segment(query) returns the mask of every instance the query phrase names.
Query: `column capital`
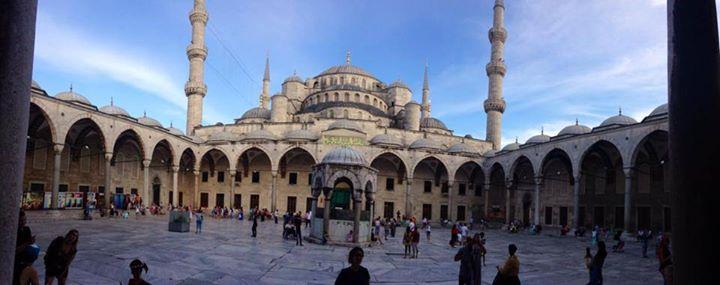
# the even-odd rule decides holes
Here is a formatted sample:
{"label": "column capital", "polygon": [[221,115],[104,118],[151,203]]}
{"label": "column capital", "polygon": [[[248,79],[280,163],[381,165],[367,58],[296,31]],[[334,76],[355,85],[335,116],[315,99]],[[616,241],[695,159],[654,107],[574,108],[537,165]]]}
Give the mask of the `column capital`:
{"label": "column capital", "polygon": [[105,159],[108,161],[110,161],[112,158],[113,157],[113,153],[111,152],[106,152],[104,155]]}
{"label": "column capital", "polygon": [[227,171],[231,177],[234,177],[236,175],[237,171],[236,169],[228,169]]}
{"label": "column capital", "polygon": [[171,168],[173,173],[176,174],[178,173],[179,169],[179,165],[172,165],[172,167]]}
{"label": "column capital", "polygon": [[448,187],[448,188],[452,188],[455,182],[454,180],[449,180],[447,181]]}
{"label": "column capital", "polygon": [[144,159],[142,162],[143,166],[146,168],[148,168],[150,165],[151,164],[151,160],[147,159]]}
{"label": "column capital", "polygon": [[543,180],[545,178],[542,176],[535,176],[534,179],[535,184],[537,185],[541,185],[543,184]]}
{"label": "column capital", "polygon": [[64,144],[61,144],[57,143],[53,145],[53,150],[55,154],[60,154],[64,148]]}
{"label": "column capital", "polygon": [[635,169],[632,167],[626,167],[622,169],[625,175],[626,179],[632,178],[633,177],[635,173]]}
{"label": "column capital", "polygon": [[198,170],[193,170],[193,174],[196,176],[199,176],[200,175],[200,171]]}

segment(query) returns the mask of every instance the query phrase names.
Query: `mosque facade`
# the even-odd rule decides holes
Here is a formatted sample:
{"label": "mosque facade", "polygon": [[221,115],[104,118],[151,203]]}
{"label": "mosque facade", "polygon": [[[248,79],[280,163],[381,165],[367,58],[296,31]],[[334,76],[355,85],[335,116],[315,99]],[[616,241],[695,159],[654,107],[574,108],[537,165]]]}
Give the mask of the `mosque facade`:
{"label": "mosque facade", "polygon": [[284,212],[309,211],[321,206],[370,212],[362,216],[394,217],[399,214],[438,221],[446,219],[455,221],[486,220],[505,222],[513,220],[546,225],[599,225],[625,229],[669,228],[669,195],[663,183],[667,170],[663,165],[667,157],[667,106],[663,104],[640,122],[619,113],[593,128],[574,123],[553,137],[541,133],[522,144],[515,142],[500,148],[501,120],[505,107],[501,83],[507,70],[502,56],[507,33],[503,25],[504,1],[495,0],[493,23],[488,35],[493,48],[487,68],[489,84],[484,108],[488,116],[486,139],[457,135],[440,120],[431,116],[429,75],[426,66],[420,103],[413,101],[413,90],[401,81],[387,83],[352,63],[349,52],[344,63],[304,79],[295,74],[283,79],[280,93],[270,95],[270,62],[266,61],[260,103],[230,123],[202,125],[202,102],[209,89],[204,83],[204,62],[209,53],[204,43],[205,26],[209,19],[204,0],[195,0],[190,16],[193,40],[186,50],[190,64],[189,79],[184,88],[188,101],[186,130],[163,125],[145,114],[136,118],[114,103],[100,108],[72,89],[51,96],[37,82],[33,82],[24,181],[23,207],[27,209],[78,209],[89,203],[107,205],[140,196],[145,204],[204,207],[264,208]]}

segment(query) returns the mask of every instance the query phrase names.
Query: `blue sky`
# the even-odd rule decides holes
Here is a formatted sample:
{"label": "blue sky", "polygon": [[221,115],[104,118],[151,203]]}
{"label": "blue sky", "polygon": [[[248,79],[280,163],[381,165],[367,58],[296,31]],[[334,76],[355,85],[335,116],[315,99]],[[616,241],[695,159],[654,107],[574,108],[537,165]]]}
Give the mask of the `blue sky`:
{"label": "blue sky", "polygon": [[[487,96],[485,65],[489,59],[488,29],[492,23],[492,0],[465,1],[224,1],[208,0],[210,18],[206,39],[209,52],[205,75],[209,89],[204,101],[204,123],[231,122],[249,108],[257,106],[265,54],[270,53],[272,93],[280,91],[282,80],[296,71],[303,78],[315,76],[328,67],[343,63],[346,50],[351,50],[353,64],[362,67],[388,83],[400,78],[412,88],[415,100],[420,100],[424,63],[428,61],[433,116],[440,118],[458,135],[470,134],[479,138],[485,138],[485,114],[481,103]],[[623,113],[639,120],[667,99],[666,34],[666,4],[664,0],[506,0],[506,26],[509,32],[505,53],[508,72],[505,81],[504,96],[508,105],[503,118],[503,144],[511,143],[517,136],[521,142],[543,129],[551,135],[578,119],[580,123],[593,127],[622,108]],[[192,0],[59,1],[39,0],[34,77],[52,96],[73,84],[75,91],[89,98],[98,107],[109,104],[110,99],[137,117],[144,112],[166,124],[184,129],[186,101],[183,90],[189,72],[185,49],[190,40],[189,12],[192,7]]]}

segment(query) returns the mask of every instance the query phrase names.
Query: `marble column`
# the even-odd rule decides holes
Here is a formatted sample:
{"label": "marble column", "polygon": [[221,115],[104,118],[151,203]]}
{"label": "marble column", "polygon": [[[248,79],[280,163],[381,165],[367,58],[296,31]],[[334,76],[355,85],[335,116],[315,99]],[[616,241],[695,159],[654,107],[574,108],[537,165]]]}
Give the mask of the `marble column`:
{"label": "marble column", "polygon": [[142,203],[147,206],[149,201],[150,201],[149,197],[150,189],[150,178],[149,171],[151,160],[147,159],[142,160],[143,168],[143,175],[144,179],[142,199]]}
{"label": "marble column", "polygon": [[112,171],[112,167],[111,162],[113,157],[113,153],[105,153],[105,203],[106,209],[109,209],[112,198],[114,192],[111,188],[112,182],[112,177],[111,175]]}
{"label": "marble column", "polygon": [[454,215],[455,211],[455,206],[453,202],[454,181],[451,180],[447,182],[448,192],[448,219],[456,222],[456,215]]}
{"label": "marble column", "polygon": [[193,200],[193,204],[194,208],[199,209],[200,207],[200,196],[199,189],[200,171],[196,170],[193,171],[194,177],[194,188],[193,193],[194,197]]}
{"label": "marble column", "polygon": [[5,233],[0,235],[0,284],[11,284],[15,254],[16,237],[18,222],[18,205],[20,204],[23,186],[23,175],[26,152],[30,105],[29,104],[33,61],[37,0],[9,0],[0,2],[0,53],[3,57],[0,61],[0,106],[0,154],[4,162],[0,165],[0,189],[4,192],[0,196],[0,228]]}
{"label": "marble column", "polygon": [[362,196],[358,197],[360,198],[354,198],[353,201],[354,214],[353,235],[353,242],[358,244],[359,240],[360,218],[361,214],[361,202]]}
{"label": "marble column", "polygon": [[234,206],[235,188],[235,182],[236,170],[234,169],[229,169],[228,171],[230,178],[230,185],[231,183],[230,192],[231,194],[229,198],[229,201],[231,201],[231,207],[234,208],[240,208],[235,205]]}
{"label": "marble column", "polygon": [[172,205],[177,208],[180,204],[179,202],[178,181],[178,176],[179,166],[173,164],[172,169],[172,193],[173,201]]}
{"label": "marble column", "polygon": [[271,210],[274,211],[277,209],[277,171],[273,171],[272,174],[271,196]]}
{"label": "marble column", "polygon": [[411,198],[410,197],[412,183],[412,179],[408,178],[405,182],[406,186],[405,193],[405,216],[411,216],[412,212]]}
{"label": "marble column", "polygon": [[578,174],[574,179],[573,190],[573,223],[576,229],[582,226],[583,221],[580,221],[580,216],[579,201],[581,182],[581,175]]}
{"label": "marble column", "polygon": [[57,209],[58,205],[57,206],[58,200],[60,179],[61,163],[61,156],[64,145],[60,144],[55,144],[53,147],[54,158],[53,171],[53,178],[51,208],[53,209]]}
{"label": "marble column", "polygon": [[631,228],[631,220],[632,206],[633,208],[632,201],[632,192],[633,184],[632,184],[634,172],[632,168],[624,168],[625,178],[625,182],[624,205],[624,232],[629,235]]}
{"label": "marble column", "polygon": [[490,190],[490,183],[488,182],[489,183],[484,183],[484,191],[485,195],[484,200],[484,204],[485,220],[488,220],[489,214],[489,202]]}
{"label": "marble column", "polygon": [[708,229],[716,229],[720,227],[720,221],[717,217],[718,199],[718,182],[715,175],[720,172],[720,149],[717,142],[717,127],[720,123],[720,113],[718,109],[720,102],[720,59],[716,0],[701,0],[689,1],[669,0],[667,4],[668,41],[669,125],[668,139],[670,175],[667,184],[672,195],[672,232],[671,237],[674,284],[719,284],[716,268],[718,245],[716,236],[708,233]]}
{"label": "marble column", "polygon": [[329,234],[328,228],[329,230],[330,211],[331,201],[333,190],[332,188],[325,188],[323,189],[324,199],[324,203],[323,224],[323,236],[328,236]]}
{"label": "marble column", "polygon": [[534,224],[539,226],[540,222],[540,190],[542,183],[542,176],[538,176],[534,178],[535,185],[534,192]]}
{"label": "marble column", "polygon": [[510,201],[511,193],[510,193],[512,186],[512,182],[508,181],[505,186],[506,186],[506,201],[505,210],[506,224],[509,224],[511,220],[510,213],[510,205],[511,205]]}

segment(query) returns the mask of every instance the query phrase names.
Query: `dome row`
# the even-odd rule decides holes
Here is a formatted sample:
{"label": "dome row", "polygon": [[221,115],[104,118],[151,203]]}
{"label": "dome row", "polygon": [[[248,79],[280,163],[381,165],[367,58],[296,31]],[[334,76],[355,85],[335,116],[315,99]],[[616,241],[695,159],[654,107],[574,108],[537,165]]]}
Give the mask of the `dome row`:
{"label": "dome row", "polygon": [[[638,123],[636,120],[628,116],[623,115],[619,114],[608,118],[601,123],[597,128],[602,129],[610,128],[616,126],[625,126]],[[577,122],[573,125],[564,127],[557,135],[557,137],[562,137],[578,135],[589,133],[593,130],[589,126],[581,125]],[[666,116],[668,113],[668,106],[667,103],[655,108],[645,119],[646,120]],[[540,134],[532,137],[527,140],[525,144],[537,144],[547,142],[551,140],[550,136],[544,134]],[[506,145],[502,150],[505,151],[510,151],[519,149],[521,145],[517,142]]]}

